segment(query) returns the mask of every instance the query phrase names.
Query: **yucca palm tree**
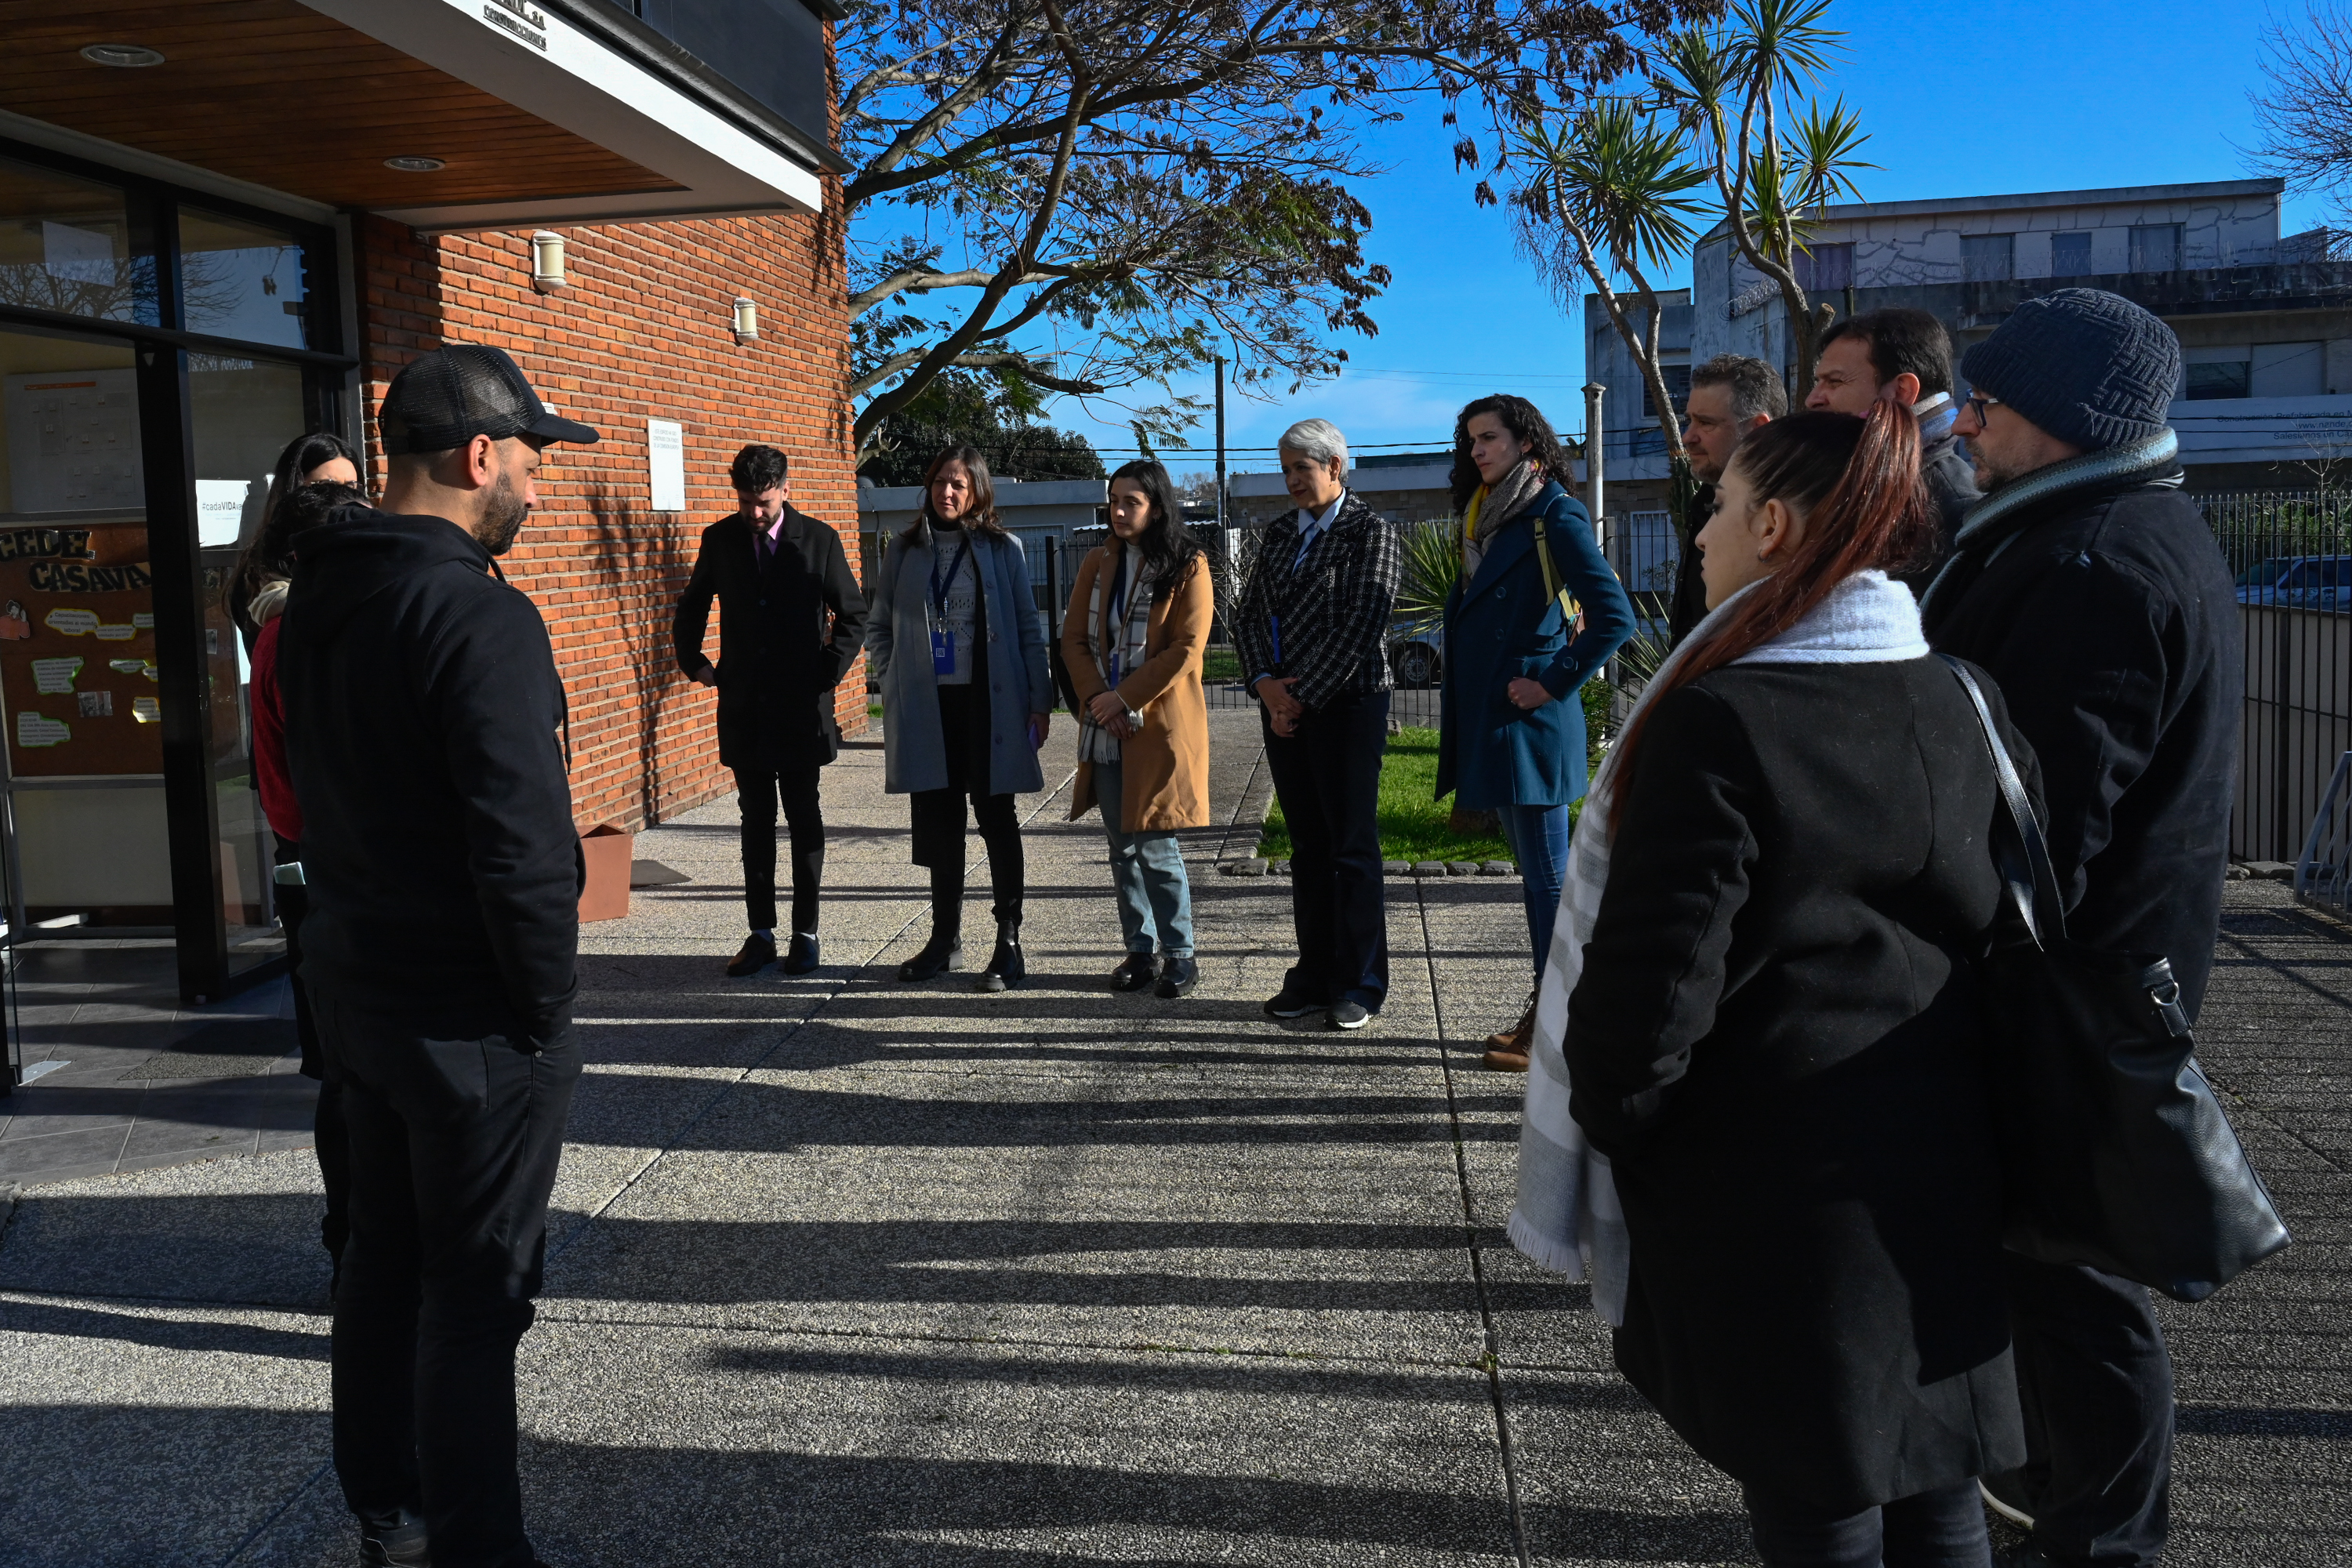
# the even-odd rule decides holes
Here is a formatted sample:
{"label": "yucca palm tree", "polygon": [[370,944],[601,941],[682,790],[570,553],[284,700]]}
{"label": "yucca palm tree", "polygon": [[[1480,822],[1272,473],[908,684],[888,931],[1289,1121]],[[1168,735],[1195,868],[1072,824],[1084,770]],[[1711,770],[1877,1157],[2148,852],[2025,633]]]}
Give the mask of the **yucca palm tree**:
{"label": "yucca palm tree", "polygon": [[[1652,76],[1663,100],[1696,139],[1735,244],[1749,265],[1779,286],[1794,339],[1796,391],[1810,386],[1820,335],[1833,318],[1832,309],[1811,302],[1796,276],[1795,258],[1804,247],[1805,216],[1840,195],[1859,195],[1852,172],[1871,166],[1856,154],[1866,137],[1855,114],[1838,100],[1825,110],[1813,100],[1799,115],[1793,96],[1829,70],[1844,34],[1826,25],[1831,0],[1734,0],[1724,27],[1684,29],[1660,49]],[[1784,105],[1790,121],[1788,135],[1780,130]]]}
{"label": "yucca palm tree", "polygon": [[[1519,129],[1517,152],[1529,173],[1513,196],[1519,243],[1566,310],[1575,309],[1588,282],[1597,294],[1642,374],[1673,462],[1685,460],[1679,423],[1659,364],[1658,332],[1663,309],[1647,270],[1669,264],[1690,248],[1704,204],[1688,194],[1706,185],[1708,172],[1689,161],[1688,135],[1683,127],[1636,99],[1599,100],[1556,128],[1536,123]],[[1624,294],[1614,284],[1620,278],[1632,286]]]}

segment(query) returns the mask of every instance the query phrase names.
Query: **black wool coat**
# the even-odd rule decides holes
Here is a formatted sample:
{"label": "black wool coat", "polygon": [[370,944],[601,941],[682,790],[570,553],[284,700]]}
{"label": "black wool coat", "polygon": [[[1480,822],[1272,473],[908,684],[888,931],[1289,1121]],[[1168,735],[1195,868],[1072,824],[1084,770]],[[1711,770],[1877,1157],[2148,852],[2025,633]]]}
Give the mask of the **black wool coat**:
{"label": "black wool coat", "polygon": [[709,608],[715,597],[721,606],[717,722],[721,763],[732,769],[775,771],[831,763],[839,752],[834,690],[862,647],[867,606],[837,533],[825,524],[787,507],[776,550],[763,574],[751,522],[736,513],[706,528],[692,576],[675,613],[673,632],[679,668],[692,678],[710,664],[703,650]]}
{"label": "black wool coat", "polygon": [[575,990],[578,904],[585,872],[570,795],[567,703],[541,613],[528,596],[493,574],[492,557],[467,530],[437,517],[393,514],[353,505],[303,536],[278,642],[289,768],[301,810],[309,910],[302,925],[302,980],[426,1029],[519,1029],[544,1047],[568,1028]]}
{"label": "black wool coat", "polygon": [[1974,479],[1974,469],[1961,442],[1949,436],[1924,446],[1921,456],[1921,480],[1937,522],[1936,539],[1930,554],[1897,578],[1921,596],[1955,548],[1958,532],[1969,510],[1982,498]]}
{"label": "black wool coat", "polygon": [[[1618,1366],[1700,1455],[1743,1483],[1842,1514],[2021,1463],[2024,1454],[2000,1273],[2000,1192],[1979,991],[1969,962],[2001,908],[1988,842],[2000,798],[1974,709],[1940,659],[1842,666],[1754,665],[1718,669],[1662,699],[1639,736],[1596,924],[1570,1005],[1566,1044],[1575,1119],[1612,1163],[1632,1248],[1626,1317],[1613,1342]],[[2005,739],[2031,777],[2032,755],[2011,731]]]}
{"label": "black wool coat", "polygon": [[2232,580],[2210,529],[2189,497],[2147,477],[2070,489],[1987,520],[1999,494],[1972,512],[1957,554],[1922,605],[1929,643],[1983,667],[2001,687],[2015,721],[2038,753],[2048,787],[2048,845],[2068,899],[2068,934],[2095,946],[2169,957],[2193,1018],[2210,974],[2228,851],[2243,714],[2242,636]]}

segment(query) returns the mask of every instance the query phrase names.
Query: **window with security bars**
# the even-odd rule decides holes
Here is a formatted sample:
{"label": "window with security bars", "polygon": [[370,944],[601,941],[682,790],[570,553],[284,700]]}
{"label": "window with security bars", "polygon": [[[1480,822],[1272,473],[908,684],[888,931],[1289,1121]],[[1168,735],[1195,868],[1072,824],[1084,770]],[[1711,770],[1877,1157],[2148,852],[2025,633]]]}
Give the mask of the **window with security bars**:
{"label": "window with security bars", "polygon": [[2132,226],[2130,233],[2130,270],[2136,272],[2167,272],[2179,269],[2182,265],[2182,226],[2177,224]]}
{"label": "window with security bars", "polygon": [[[1685,410],[1691,382],[1691,367],[1686,364],[1666,364],[1660,367],[1661,376],[1673,405],[1675,416],[1679,420]],[[1654,419],[1657,416],[1654,399],[1644,376],[1642,403],[1643,419]]]}
{"label": "window with security bars", "polygon": [[1794,269],[1798,283],[1809,294],[1843,289],[1854,286],[1854,245],[1851,243],[1816,244],[1796,254]]}
{"label": "window with security bars", "polygon": [[1964,281],[1986,281],[2007,280],[2014,276],[2014,234],[1995,234],[1991,235],[1969,235],[1961,237],[1961,258],[1962,274]]}
{"label": "window with security bars", "polygon": [[2087,230],[2053,233],[2051,237],[2051,259],[2050,275],[2054,278],[2074,278],[2092,275],[2092,233]]}

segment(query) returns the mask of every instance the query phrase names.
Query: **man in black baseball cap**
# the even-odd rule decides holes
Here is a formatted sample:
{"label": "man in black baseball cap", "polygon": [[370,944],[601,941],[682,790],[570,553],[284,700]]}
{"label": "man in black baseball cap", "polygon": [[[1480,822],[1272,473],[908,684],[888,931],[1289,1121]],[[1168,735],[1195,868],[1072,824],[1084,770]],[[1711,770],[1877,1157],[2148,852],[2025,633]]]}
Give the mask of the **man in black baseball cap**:
{"label": "man in black baseball cap", "polygon": [[516,1463],[514,1356],[541,1281],[547,1208],[579,1060],[571,1018],[583,865],[568,788],[564,693],[538,608],[496,570],[535,501],[534,476],[551,443],[596,441],[595,430],[549,412],[509,355],[484,345],[451,344],[419,357],[394,377],[378,419],[391,473],[381,509],[348,505],[303,536],[280,637],[289,763],[305,816],[304,862],[312,910],[305,925],[306,971],[329,1074],[340,1084],[352,1161],[351,1232],[335,1295],[332,1352],[334,1459],[370,1564],[530,1568]]}

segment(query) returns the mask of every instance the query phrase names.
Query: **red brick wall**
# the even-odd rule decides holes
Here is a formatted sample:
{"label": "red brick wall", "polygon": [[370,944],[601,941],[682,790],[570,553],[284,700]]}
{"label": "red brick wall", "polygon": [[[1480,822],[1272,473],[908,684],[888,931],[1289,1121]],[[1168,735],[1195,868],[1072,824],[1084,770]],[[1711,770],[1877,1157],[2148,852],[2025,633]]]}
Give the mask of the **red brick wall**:
{"label": "red brick wall", "polygon": [[[503,569],[544,614],[570,699],[575,813],[583,827],[607,821],[635,829],[668,818],[732,787],[717,757],[713,694],[677,675],[668,633],[672,612],[691,569],[701,529],[735,507],[727,465],[744,443],[771,443],[792,455],[792,503],[840,531],[854,566],[857,554],[846,382],[847,324],[842,237],[830,187],[827,213],[820,216],[722,219],[565,228],[567,289],[543,296],[531,287],[528,230],[428,238],[377,216],[362,221],[360,242],[362,356],[371,466],[383,477],[373,415],[392,375],[411,358],[446,340],[495,344],[514,355],[547,403],[602,432],[596,446],[551,447],[538,483],[539,507]],[[688,511],[651,511],[646,420],[669,418],[685,426]],[[842,681],[837,710],[845,734],[866,726],[863,662]],[[731,332],[732,300],[740,293],[759,303],[760,339],[739,346]]]}

